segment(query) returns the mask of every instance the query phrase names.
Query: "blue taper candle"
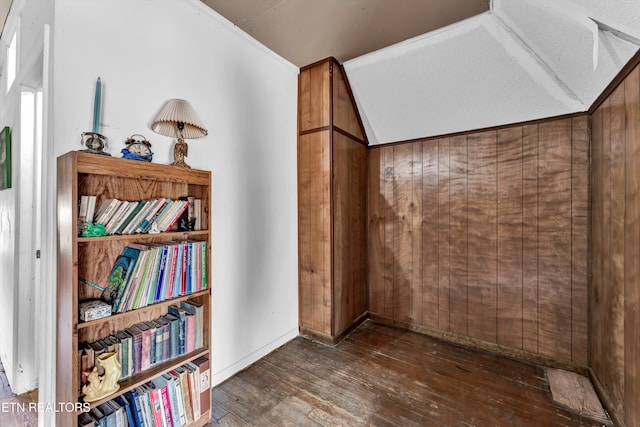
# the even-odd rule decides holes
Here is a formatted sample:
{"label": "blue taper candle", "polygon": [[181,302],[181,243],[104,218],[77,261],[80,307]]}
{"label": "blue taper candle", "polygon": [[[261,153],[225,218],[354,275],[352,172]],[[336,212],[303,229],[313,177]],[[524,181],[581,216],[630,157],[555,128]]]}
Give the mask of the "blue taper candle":
{"label": "blue taper candle", "polygon": [[99,76],[96,83],[95,99],[94,102],[93,133],[99,133],[100,110],[101,104],[101,80]]}

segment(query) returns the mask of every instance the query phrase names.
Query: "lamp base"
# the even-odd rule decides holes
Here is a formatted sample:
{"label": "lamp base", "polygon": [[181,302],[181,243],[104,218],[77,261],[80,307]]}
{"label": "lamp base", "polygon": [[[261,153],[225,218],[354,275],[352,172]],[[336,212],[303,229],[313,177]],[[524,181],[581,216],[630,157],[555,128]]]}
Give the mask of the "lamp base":
{"label": "lamp base", "polygon": [[174,147],[174,162],[170,165],[174,166],[186,168],[190,168],[191,167],[184,162],[184,157],[188,156],[188,146],[181,137],[180,137]]}

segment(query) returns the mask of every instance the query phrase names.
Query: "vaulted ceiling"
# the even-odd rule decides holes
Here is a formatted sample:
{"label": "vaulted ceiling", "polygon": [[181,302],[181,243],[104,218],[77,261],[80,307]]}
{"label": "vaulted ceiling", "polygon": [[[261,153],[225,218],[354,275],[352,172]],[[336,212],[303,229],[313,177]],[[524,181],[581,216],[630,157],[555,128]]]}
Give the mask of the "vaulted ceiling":
{"label": "vaulted ceiling", "polygon": [[344,64],[370,144],[380,144],[484,128],[586,111],[619,71],[640,48],[640,1],[618,0],[444,0],[246,0],[242,1],[204,0],[205,3],[276,53],[298,66],[304,66],[332,55]]}
{"label": "vaulted ceiling", "polygon": [[203,2],[260,42],[292,63],[301,67],[331,56],[342,62],[424,33],[429,32],[489,10],[490,0],[231,0],[203,0]]}

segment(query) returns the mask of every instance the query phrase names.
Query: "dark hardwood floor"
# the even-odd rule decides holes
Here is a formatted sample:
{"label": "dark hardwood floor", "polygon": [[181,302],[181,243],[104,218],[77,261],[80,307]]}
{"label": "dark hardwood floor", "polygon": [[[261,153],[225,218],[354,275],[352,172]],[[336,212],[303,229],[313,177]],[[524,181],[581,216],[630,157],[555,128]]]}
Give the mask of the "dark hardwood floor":
{"label": "dark hardwood floor", "polygon": [[367,321],[334,348],[299,337],[283,346],[240,373],[213,389],[213,421],[208,425],[299,426],[503,426],[507,427],[526,426],[599,426],[603,424],[557,405],[551,398],[544,368],[453,345],[412,332],[381,325]]}

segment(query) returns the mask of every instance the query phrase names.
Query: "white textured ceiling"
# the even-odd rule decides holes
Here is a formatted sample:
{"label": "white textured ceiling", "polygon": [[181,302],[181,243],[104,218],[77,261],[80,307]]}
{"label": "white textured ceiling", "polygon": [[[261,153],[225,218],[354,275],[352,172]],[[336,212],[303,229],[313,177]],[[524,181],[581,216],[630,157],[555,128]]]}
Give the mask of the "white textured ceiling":
{"label": "white textured ceiling", "polygon": [[344,65],[371,144],[380,144],[483,128],[584,111],[588,108],[640,46],[640,1],[598,0],[493,0],[491,11],[450,26],[348,61]]}

